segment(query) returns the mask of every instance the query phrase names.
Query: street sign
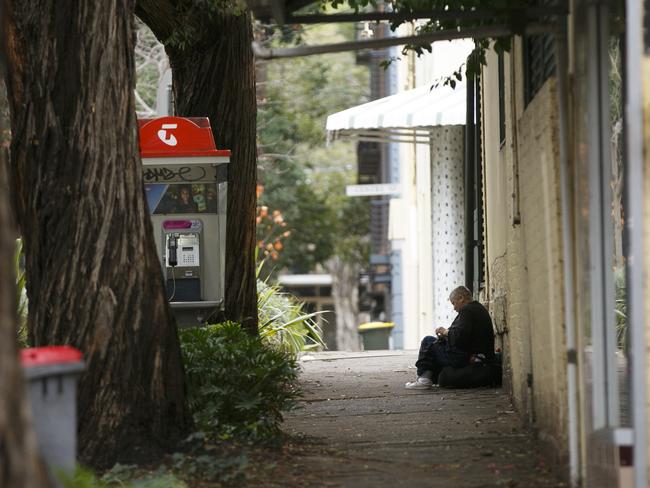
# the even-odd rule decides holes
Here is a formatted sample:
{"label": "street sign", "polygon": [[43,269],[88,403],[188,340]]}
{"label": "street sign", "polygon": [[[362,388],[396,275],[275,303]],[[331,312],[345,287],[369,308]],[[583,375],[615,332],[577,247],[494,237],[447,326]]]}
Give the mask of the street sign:
{"label": "street sign", "polygon": [[396,183],[389,183],[387,184],[376,184],[354,185],[350,185],[346,186],[346,196],[368,196],[391,195],[395,195],[400,193],[400,184]]}

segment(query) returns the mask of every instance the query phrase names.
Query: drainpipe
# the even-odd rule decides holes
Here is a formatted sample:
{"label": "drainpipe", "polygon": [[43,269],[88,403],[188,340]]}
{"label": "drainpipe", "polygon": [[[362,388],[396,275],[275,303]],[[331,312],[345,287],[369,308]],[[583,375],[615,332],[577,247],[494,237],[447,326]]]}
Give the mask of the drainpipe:
{"label": "drainpipe", "polygon": [[474,164],[470,163],[474,160],[475,126],[474,118],[475,114],[475,78],[467,79],[466,90],[466,112],[464,174],[465,203],[465,286],[474,293],[473,284],[474,258],[473,248],[474,244],[474,219],[473,215],[474,203]]}
{"label": "drainpipe", "polygon": [[579,433],[577,383],[577,359],[574,302],[574,271],[573,249],[571,244],[572,228],[571,207],[569,199],[571,194],[570,187],[569,166],[570,162],[568,154],[569,140],[568,105],[567,50],[566,23],[558,31],[556,35],[556,59],[558,86],[559,132],[559,147],[561,197],[562,219],[563,274],[565,336],[567,355],[568,422],[569,462],[570,486],[577,486],[579,479]]}

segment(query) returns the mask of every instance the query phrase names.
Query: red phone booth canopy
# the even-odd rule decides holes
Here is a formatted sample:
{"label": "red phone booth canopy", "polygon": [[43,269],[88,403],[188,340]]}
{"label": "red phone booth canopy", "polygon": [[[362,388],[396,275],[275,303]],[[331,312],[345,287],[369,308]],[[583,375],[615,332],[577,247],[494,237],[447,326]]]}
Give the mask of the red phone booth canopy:
{"label": "red phone booth canopy", "polygon": [[139,119],[140,151],[141,157],[148,160],[161,158],[165,158],[167,164],[174,163],[167,158],[180,158],[187,163],[189,158],[209,158],[209,163],[228,163],[231,154],[230,150],[220,150],[216,148],[208,118],[161,117],[153,119]]}

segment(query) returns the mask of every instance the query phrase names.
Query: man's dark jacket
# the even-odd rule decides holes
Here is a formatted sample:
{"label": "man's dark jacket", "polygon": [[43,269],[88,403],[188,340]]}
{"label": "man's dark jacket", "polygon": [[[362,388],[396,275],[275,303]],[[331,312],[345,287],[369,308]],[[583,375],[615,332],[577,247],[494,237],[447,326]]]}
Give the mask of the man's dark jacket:
{"label": "man's dark jacket", "polygon": [[449,346],[453,349],[459,349],[471,355],[483,353],[489,362],[494,359],[494,335],[492,322],[488,312],[478,301],[472,301],[461,308],[457,316],[451,325],[448,330],[448,336]]}

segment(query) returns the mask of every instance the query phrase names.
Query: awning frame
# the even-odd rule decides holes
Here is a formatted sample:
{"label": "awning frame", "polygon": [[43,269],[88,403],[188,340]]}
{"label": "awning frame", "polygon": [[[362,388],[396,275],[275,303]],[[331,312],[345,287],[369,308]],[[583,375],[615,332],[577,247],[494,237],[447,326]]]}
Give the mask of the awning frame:
{"label": "awning frame", "polygon": [[348,129],[328,131],[328,143],[338,139],[343,139],[357,141],[383,143],[400,143],[423,144],[430,144],[431,132],[434,126],[419,126],[416,128],[398,127],[394,128],[369,129]]}

